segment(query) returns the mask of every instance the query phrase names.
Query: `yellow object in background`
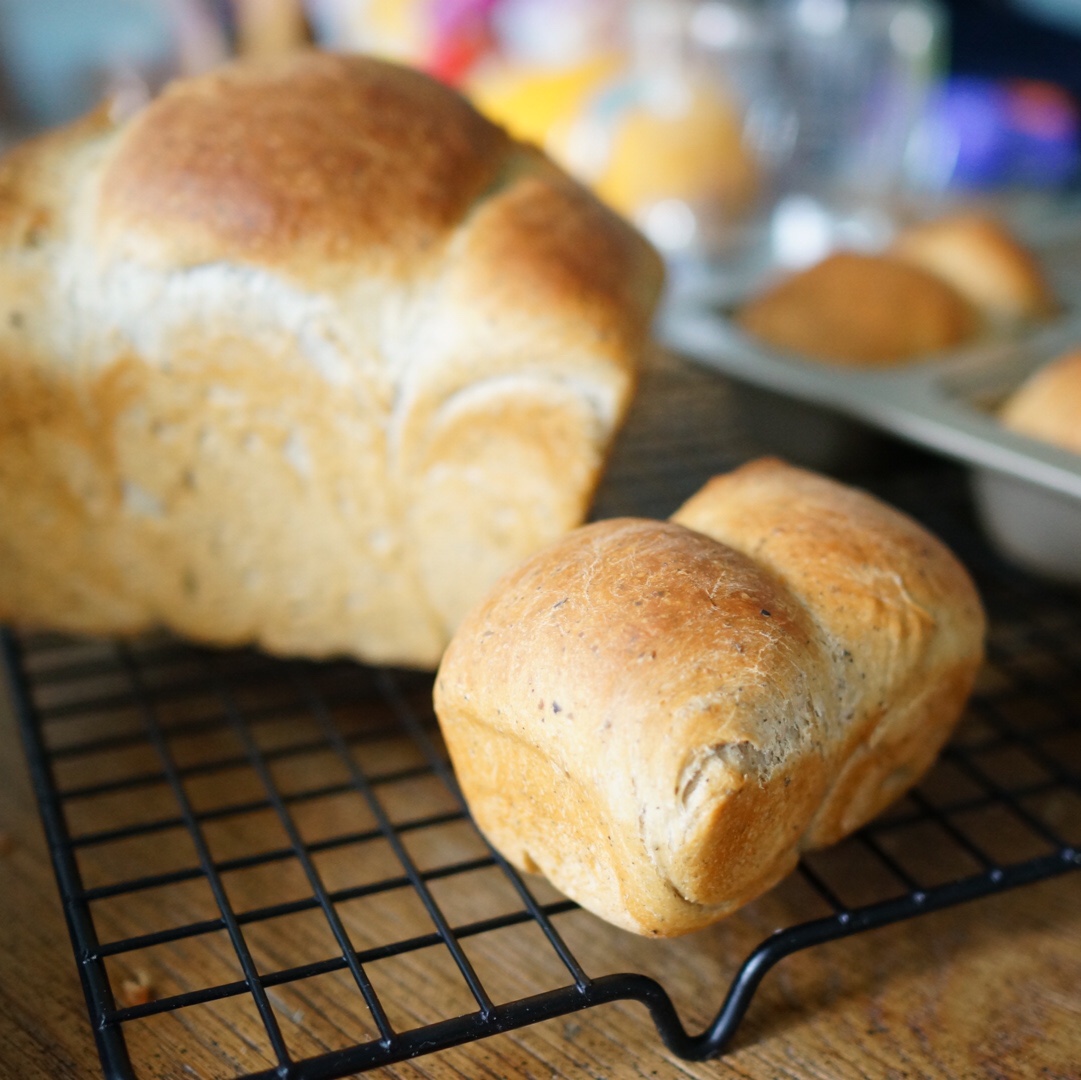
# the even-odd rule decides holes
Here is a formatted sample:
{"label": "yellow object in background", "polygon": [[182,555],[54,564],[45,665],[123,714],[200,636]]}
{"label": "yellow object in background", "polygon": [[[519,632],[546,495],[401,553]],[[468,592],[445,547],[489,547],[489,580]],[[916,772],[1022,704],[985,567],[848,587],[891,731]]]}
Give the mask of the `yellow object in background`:
{"label": "yellow object in background", "polygon": [[424,69],[431,54],[434,34],[430,16],[431,0],[299,0],[307,13],[316,44],[334,50],[364,52]]}
{"label": "yellow object in background", "polygon": [[599,195],[619,210],[631,215],[663,198],[712,205],[722,216],[735,218],[748,211],[758,195],[760,181],[757,161],[744,145],[742,113],[724,99],[717,86],[695,86],[689,79],[680,89],[654,102],[644,94],[613,119],[606,167],[592,180]]}
{"label": "yellow object in background", "polygon": [[765,57],[756,11],[723,3],[707,5],[697,0],[626,0],[602,13],[570,0],[502,0],[493,24],[500,50],[475,68],[464,87],[478,108],[516,135],[539,145],[616,210],[635,221],[665,253],[731,249],[761,205],[768,182],[765,163],[747,138],[749,104],[762,105],[756,93]]}
{"label": "yellow object in background", "polygon": [[421,64],[431,50],[431,34],[428,24],[426,5],[418,0],[366,0],[366,3],[354,3],[354,18],[363,22],[367,50],[403,62]]}
{"label": "yellow object in background", "polygon": [[235,13],[237,32],[237,52],[243,56],[262,57],[278,55],[307,43],[307,26],[301,0],[232,0]]}
{"label": "yellow object in background", "polygon": [[592,56],[574,65],[555,68],[546,66],[497,63],[485,67],[470,81],[466,89],[474,104],[489,117],[502,125],[516,137],[553,150],[552,137],[580,115],[589,97],[617,73],[624,61],[619,54]]}
{"label": "yellow object in background", "polygon": [[681,79],[658,95],[642,80],[626,73],[626,59],[618,53],[591,57],[575,65],[556,68],[505,64],[486,66],[466,87],[471,99],[487,116],[506,127],[513,135],[541,146],[616,209],[631,217],[642,208],[665,198],[712,204],[724,216],[738,217],[752,206],[760,190],[759,166],[743,140],[743,116],[713,81]]}

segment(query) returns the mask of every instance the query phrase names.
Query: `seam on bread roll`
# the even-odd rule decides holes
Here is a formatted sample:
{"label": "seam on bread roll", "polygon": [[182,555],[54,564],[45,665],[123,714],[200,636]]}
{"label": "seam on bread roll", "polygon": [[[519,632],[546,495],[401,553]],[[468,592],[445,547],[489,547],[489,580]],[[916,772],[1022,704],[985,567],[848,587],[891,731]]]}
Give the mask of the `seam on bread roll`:
{"label": "seam on bread roll", "polygon": [[[946,715],[956,717],[967,695],[982,641],[984,621],[978,598],[966,574],[942,544],[910,519],[861,492],[768,459],[715,479],[672,518],[751,555],[799,598],[819,626],[833,662],[845,729],[842,759],[846,762],[807,837],[810,847],[830,843],[875,814],[927,768],[950,729],[925,714],[941,704]],[[896,744],[901,759],[894,768],[888,749]],[[925,741],[921,747],[907,745],[919,737]]]}
{"label": "seam on bread roll", "polygon": [[715,479],[665,523],[616,518],[579,529],[511,571],[465,619],[444,657],[436,683],[435,706],[459,780],[478,825],[510,860],[523,869],[538,868],[573,899],[621,927],[664,937],[705,926],[784,877],[804,850],[833,842],[863,823],[909,787],[927,768],[960,715],[982,655],[983,615],[974,587],[951,553],[918,525],[870,496],[768,459]]}

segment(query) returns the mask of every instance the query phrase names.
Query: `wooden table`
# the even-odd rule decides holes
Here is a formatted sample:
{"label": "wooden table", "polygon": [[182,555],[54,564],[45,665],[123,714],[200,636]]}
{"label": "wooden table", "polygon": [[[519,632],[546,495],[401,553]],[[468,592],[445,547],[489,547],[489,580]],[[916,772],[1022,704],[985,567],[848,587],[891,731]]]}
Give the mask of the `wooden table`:
{"label": "wooden table", "polygon": [[[376,1071],[379,1076],[556,1080],[674,1077],[835,1080],[846,1078],[1081,1078],[1081,875],[1076,873],[789,956],[767,976],[728,1054],[714,1062],[690,1064],[665,1051],[643,1007],[618,1002]],[[0,713],[0,1072],[1,1080],[92,1080],[101,1071],[16,728],[5,700]],[[672,995],[686,1025],[696,1031],[711,1019],[738,963],[774,928],[816,914],[797,878],[711,930],[675,942],[648,942],[605,926],[579,910],[558,916],[557,926],[590,972],[633,970],[655,976]],[[226,1010],[197,1032],[170,1020],[140,1036],[144,1076],[155,1079],[230,1075],[271,1065],[250,1017]],[[333,979],[302,1003],[283,992],[273,998],[289,1038],[313,1052],[363,1028],[363,1018]],[[519,940],[503,948],[478,945],[471,957],[508,996],[555,978],[541,948]],[[453,971],[433,977],[404,962],[386,977],[402,1014],[423,1020],[437,1002],[457,992]],[[219,965],[223,953],[177,952],[116,973],[116,983],[131,995],[165,993],[183,961]],[[731,421],[730,405],[713,381],[683,374],[678,405],[691,428]],[[693,467],[670,477],[653,454],[655,489],[674,501],[685,496],[678,483],[694,485],[737,453],[727,443],[717,452],[689,446]],[[253,943],[282,965],[316,938],[316,926],[302,921],[291,926],[286,939]],[[156,911],[103,914],[105,932],[132,933]],[[392,904],[368,915],[368,929],[404,917]],[[647,393],[644,408],[671,412],[674,399]],[[264,886],[254,880],[245,902],[256,903]],[[613,469],[642,467],[622,460]]]}

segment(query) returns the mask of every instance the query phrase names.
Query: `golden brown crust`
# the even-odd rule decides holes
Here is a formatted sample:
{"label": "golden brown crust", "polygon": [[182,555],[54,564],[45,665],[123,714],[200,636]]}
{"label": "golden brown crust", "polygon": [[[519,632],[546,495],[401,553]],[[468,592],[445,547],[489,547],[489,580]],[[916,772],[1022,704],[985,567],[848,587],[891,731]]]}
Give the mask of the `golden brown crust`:
{"label": "golden brown crust", "polygon": [[1052,314],[1059,305],[1035,255],[1019,242],[1001,222],[982,214],[968,213],[953,215],[908,228],[901,233],[890,251],[897,257],[946,281],[994,323],[1044,319]]}
{"label": "golden brown crust", "polygon": [[1003,407],[1000,414],[1002,422],[1012,430],[1077,453],[1081,453],[1081,349],[1069,351],[1036,371],[1012,394]]}
{"label": "golden brown crust", "polygon": [[[823,793],[827,775],[814,744],[815,714],[827,709],[828,671],[805,612],[749,560],[697,533],[671,523],[618,519],[584,527],[517,570],[468,619],[447,650],[434,697],[455,767],[477,822],[519,867],[537,866],[584,905],[633,930],[666,936],[694,928],[705,905],[715,917],[742,900],[763,875],[776,879],[790,868],[797,821],[809,815]],[[588,850],[589,874],[579,864],[578,852]],[[745,775],[738,767],[753,758],[760,763]]]}
{"label": "golden brown crust", "polygon": [[777,349],[815,359],[856,366],[885,366],[916,358],[966,342],[978,332],[981,323],[969,303],[950,286],[924,270],[890,257],[845,251],[835,253],[806,270],[788,276],[742,306],[737,315],[738,325],[752,336]]}
{"label": "golden brown crust", "polygon": [[868,496],[771,460],[714,480],[668,523],[618,519],[579,529],[510,573],[466,619],[447,650],[436,684],[435,706],[457,774],[478,824],[514,864],[540,870],[572,898],[614,923],[644,934],[667,936],[705,926],[761,892],[792,868],[801,850],[833,841],[864,822],[911,784],[928,765],[960,713],[982,653],[983,616],[972,584],[948,551],[916,525]]}
{"label": "golden brown crust", "polygon": [[545,309],[554,303],[560,310],[573,309],[589,326],[598,346],[622,345],[627,334],[641,335],[645,326],[622,317],[622,313],[651,311],[658,275],[656,255],[631,228],[611,228],[611,214],[590,192],[564,178],[527,170],[477,211],[462,254],[468,258],[468,267],[475,270],[464,287],[473,292],[473,301],[504,313],[515,312],[514,318],[545,317]]}
{"label": "golden brown crust", "polygon": [[372,59],[303,51],[275,61],[232,65],[198,78],[175,83],[136,118],[103,174],[99,222],[103,235],[129,246],[144,241],[161,248],[173,266],[226,258],[285,268],[306,264],[369,262],[374,257],[414,260],[442,239],[498,177],[515,144],[463,101],[414,71]]}

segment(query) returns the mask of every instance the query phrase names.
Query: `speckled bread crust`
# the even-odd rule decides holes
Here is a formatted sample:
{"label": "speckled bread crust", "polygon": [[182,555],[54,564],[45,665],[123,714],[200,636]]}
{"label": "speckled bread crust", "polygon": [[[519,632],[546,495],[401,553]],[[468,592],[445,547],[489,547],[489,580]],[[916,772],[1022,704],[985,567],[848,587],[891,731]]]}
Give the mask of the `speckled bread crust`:
{"label": "speckled bread crust", "polygon": [[870,496],[774,460],[763,460],[712,481],[668,522],[616,518],[580,528],[515,569],[467,616],[444,656],[435,687],[436,709],[458,778],[480,828],[518,868],[542,872],[569,897],[618,926],[646,935],[672,936],[706,926],[762,892],[792,869],[801,851],[833,842],[867,820],[914,783],[934,758],[962,711],[982,655],[984,618],[972,581],[946,548],[915,523]]}
{"label": "speckled bread crust", "polygon": [[1081,348],[1066,353],[1035,371],[1007,400],[1000,413],[1003,424],[1012,430],[1077,453],[1081,453]]}
{"label": "speckled bread crust", "polygon": [[992,326],[1043,319],[1053,314],[1058,305],[1052,289],[1035,255],[1021,244],[1003,224],[983,214],[966,213],[951,215],[907,228],[900,234],[891,249],[893,255],[946,281],[975,306]]}
{"label": "speckled bread crust", "polygon": [[132,118],[114,122],[105,110],[15,150],[0,169],[0,619],[95,633],[128,633],[159,625],[210,643],[256,642],[274,651],[315,656],[338,653],[433,668],[456,621],[500,573],[583,519],[609,444],[631,394],[661,276],[659,259],[638,234],[533,149],[514,142],[449,90],[415,72],[373,60],[309,52],[271,63],[238,64],[174,86]]}
{"label": "speckled bread crust", "polygon": [[750,335],[775,349],[837,364],[872,367],[895,364],[958,345],[974,337],[982,327],[976,310],[950,285],[925,270],[892,257],[840,250],[805,270],[784,277],[745,303],[736,315],[737,324]]}

